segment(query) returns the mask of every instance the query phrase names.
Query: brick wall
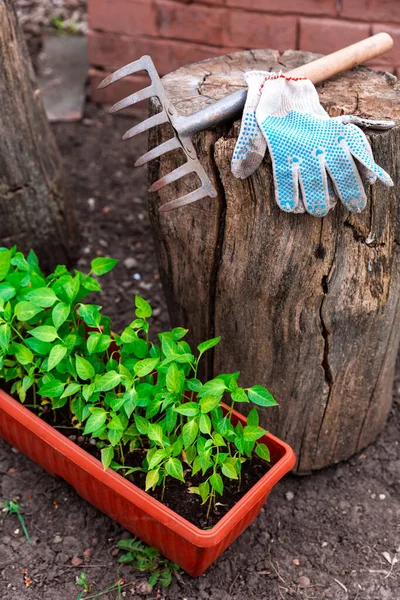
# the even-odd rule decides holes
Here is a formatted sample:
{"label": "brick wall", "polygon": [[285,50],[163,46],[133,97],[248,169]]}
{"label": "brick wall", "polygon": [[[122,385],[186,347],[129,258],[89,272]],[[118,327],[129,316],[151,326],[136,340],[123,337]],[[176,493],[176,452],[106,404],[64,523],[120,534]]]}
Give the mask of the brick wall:
{"label": "brick wall", "polygon": [[373,68],[385,70],[398,75],[400,71],[400,0],[88,0],[89,18],[88,44],[91,67],[90,74],[94,100],[109,103],[142,87],[148,82],[143,75],[133,76],[129,82],[121,82],[101,92],[96,90],[97,85],[104,76],[119,67],[145,54],[151,55],[161,75],[176,69],[184,64],[248,48],[273,48],[282,51],[289,48],[294,48],[326,54],[377,32],[386,31],[394,37],[395,47],[393,51],[371,62]]}

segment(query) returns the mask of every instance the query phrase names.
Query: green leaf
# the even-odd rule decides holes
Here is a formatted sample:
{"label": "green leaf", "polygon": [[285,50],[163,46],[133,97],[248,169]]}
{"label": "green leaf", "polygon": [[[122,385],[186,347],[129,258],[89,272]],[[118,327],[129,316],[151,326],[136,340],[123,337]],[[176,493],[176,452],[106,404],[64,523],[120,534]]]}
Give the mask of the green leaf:
{"label": "green leaf", "polygon": [[14,313],[16,317],[19,321],[28,321],[42,311],[42,308],[30,302],[22,301],[17,303],[14,309]]}
{"label": "green leaf", "polygon": [[221,466],[221,470],[224,475],[230,479],[238,479],[238,475],[234,466],[231,462],[227,460]]}
{"label": "green leaf", "polygon": [[166,384],[167,390],[171,393],[179,395],[183,391],[184,375],[183,371],[178,368],[177,364],[173,361],[168,368],[166,376]]}
{"label": "green leaf", "polygon": [[259,423],[259,416],[256,408],[254,407],[249,413],[247,417],[247,425],[250,426],[254,427],[258,427]]}
{"label": "green leaf", "polygon": [[217,378],[207,382],[203,385],[201,389],[198,393],[199,397],[210,396],[218,396],[221,398],[223,393],[228,389],[225,383],[222,379]]}
{"label": "green leaf", "polygon": [[55,293],[51,288],[45,287],[34,289],[27,293],[26,299],[34,304],[43,308],[48,308],[54,305],[57,300],[57,297]]}
{"label": "green leaf", "polygon": [[270,392],[264,387],[259,385],[255,385],[247,390],[248,392],[249,399],[254,403],[261,406],[276,406],[279,404],[275,400]]}
{"label": "green leaf", "polygon": [[55,367],[59,364],[66,354],[67,352],[67,348],[60,344],[58,344],[52,348],[48,359],[48,371],[52,370]]}
{"label": "green leaf", "polygon": [[89,400],[94,393],[94,384],[92,383],[90,384],[86,384],[82,386],[82,393],[83,397],[86,401],[90,401]]}
{"label": "green leaf", "polygon": [[16,292],[16,289],[8,283],[4,282],[0,284],[0,298],[1,298],[6,302],[15,296]]}
{"label": "green leaf", "polygon": [[212,487],[218,494],[223,495],[224,486],[222,478],[219,474],[215,472],[210,476],[209,480]]}
{"label": "green leaf", "polygon": [[225,440],[223,438],[219,433],[215,432],[214,431],[212,438],[214,443],[217,447],[226,446]]}
{"label": "green leaf", "polygon": [[58,409],[64,407],[68,401],[67,398],[56,397],[58,398],[52,398],[52,408],[54,409]]}
{"label": "green leaf", "polygon": [[142,378],[151,373],[159,362],[159,358],[151,358],[147,359],[144,359],[137,362],[134,366],[134,371],[137,376]]}
{"label": "green leaf", "polygon": [[197,455],[197,453],[196,446],[194,445],[192,445],[185,450],[186,456],[186,461],[190,466]]}
{"label": "green leaf", "polygon": [[188,402],[174,408],[174,410],[180,414],[191,417],[198,415],[199,411],[199,406],[197,403],[193,402]]}
{"label": "green leaf", "polygon": [[80,289],[81,283],[81,274],[77,273],[75,277],[68,276],[67,280],[62,287],[66,295],[69,302],[72,303],[78,295]]}
{"label": "green leaf", "polygon": [[99,332],[90,333],[87,341],[87,346],[89,354],[96,353],[102,353],[110,347],[112,340],[111,336],[103,334]]}
{"label": "green leaf", "polygon": [[177,341],[181,339],[188,333],[188,329],[185,329],[180,327],[175,327],[171,332],[173,341]]}
{"label": "green leaf", "polygon": [[249,402],[248,398],[244,389],[238,387],[233,391],[231,393],[231,398],[236,402]]}
{"label": "green leaf", "polygon": [[[78,355],[76,357],[76,370],[79,377],[83,380],[85,380],[93,378],[95,374],[95,370],[91,363],[82,357]],[[95,390],[98,391],[100,390]]]}
{"label": "green leaf", "polygon": [[153,588],[159,580],[160,578],[160,573],[158,569],[157,569],[151,573],[148,579],[148,583],[147,581],[149,587]]}
{"label": "green leaf", "polygon": [[43,385],[39,390],[39,394],[44,397],[55,398],[61,396],[64,390],[65,384],[60,381],[56,379],[53,379]]}
{"label": "green leaf", "polygon": [[192,420],[183,425],[182,432],[184,447],[187,448],[193,443],[197,436],[199,429],[199,427],[196,420]]}
{"label": "green leaf", "polygon": [[57,330],[54,328],[56,327],[43,325],[30,330],[28,333],[37,339],[44,342],[52,342],[58,337]]}
{"label": "green leaf", "polygon": [[188,379],[186,380],[186,384],[188,389],[195,392],[199,392],[203,385],[201,381],[195,378],[191,378],[193,379]]}
{"label": "green leaf", "polygon": [[24,271],[29,271],[30,269],[29,263],[27,261],[21,252],[17,252],[11,260],[11,265],[16,266],[19,270]]}
{"label": "green leaf", "polygon": [[50,352],[51,348],[51,344],[47,342],[43,342],[35,338],[27,338],[25,341],[26,345],[28,345],[33,351],[34,352],[42,356],[48,356]]}
{"label": "green leaf", "polygon": [[22,344],[14,344],[14,345],[16,349],[14,353],[16,358],[21,365],[25,365],[30,364],[33,360],[33,354],[29,348]]}
{"label": "green leaf", "polygon": [[137,333],[134,331],[129,327],[128,327],[122,332],[121,337],[121,339],[123,343],[128,344],[135,342],[138,338]]}
{"label": "green leaf", "polygon": [[34,382],[34,378],[30,376],[25,376],[22,381],[22,385],[21,387],[24,392],[25,392],[32,386]]}
{"label": "green leaf", "polygon": [[7,352],[11,339],[11,332],[10,325],[8,324],[4,324],[0,325],[0,348]]}
{"label": "green leaf", "polygon": [[11,263],[11,259],[12,255],[11,251],[3,248],[1,248],[0,251],[0,281],[2,281],[6,276],[9,270]]}
{"label": "green leaf", "polygon": [[163,588],[169,587],[169,586],[172,582],[172,573],[169,566],[162,570],[162,571],[159,577],[159,582]]}
{"label": "green leaf", "polygon": [[176,458],[170,458],[165,464],[165,469],[168,474],[173,477],[179,480],[184,482],[183,469],[181,462]]}
{"label": "green leaf", "polygon": [[114,448],[111,446],[107,446],[101,449],[101,460],[105,471],[108,468],[112,461],[114,456]]}
{"label": "green leaf", "polygon": [[204,413],[208,413],[219,405],[221,401],[221,397],[219,396],[205,396],[200,400],[200,404],[201,412]]}
{"label": "green leaf", "polygon": [[135,312],[137,317],[145,319],[151,317],[152,315],[152,309],[150,305],[144,299],[139,296],[135,296],[135,302],[136,310]]}
{"label": "green leaf", "polygon": [[87,276],[83,281],[82,285],[86,290],[91,291],[102,291],[102,290],[101,286],[97,280],[89,276]]}
{"label": "green leaf", "polygon": [[157,485],[159,478],[159,469],[155,469],[150,471],[149,471],[146,476],[145,487],[145,491],[146,491],[152,488],[156,485]]}
{"label": "green leaf", "polygon": [[54,307],[52,311],[52,316],[53,324],[57,330],[67,319],[70,313],[71,308],[70,305],[66,304],[62,302],[58,302]]}
{"label": "green leaf", "polygon": [[81,397],[77,396],[73,401],[72,404],[72,411],[79,421],[81,422],[84,420],[83,413],[86,405],[85,404]]}
{"label": "green leaf", "polygon": [[111,370],[100,377],[95,384],[95,388],[96,392],[100,392],[109,391],[113,389],[118,386],[121,380],[121,375],[115,371]]}
{"label": "green leaf", "polygon": [[143,417],[139,415],[135,414],[134,417],[135,424],[139,433],[143,435],[147,434],[149,426],[149,424],[148,420]]}
{"label": "green leaf", "polygon": [[204,504],[207,500],[209,498],[210,490],[210,486],[207,480],[206,482],[199,483],[199,493],[202,499],[202,503]]}
{"label": "green leaf", "polygon": [[122,423],[120,418],[116,414],[108,424],[107,427],[111,430],[124,430],[124,426]]}
{"label": "green leaf", "polygon": [[100,312],[101,306],[88,304],[80,304],[78,311],[79,316],[83,319],[84,323],[89,327],[99,327],[101,320],[101,316]]}
{"label": "green leaf", "polygon": [[197,472],[201,470],[202,467],[201,460],[200,456],[196,456],[193,462],[192,469],[192,476],[194,476]]}
{"label": "green leaf", "polygon": [[202,354],[206,351],[217,345],[220,342],[221,338],[219,335],[218,337],[210,339],[210,340],[200,343],[197,347],[198,351]]}
{"label": "green leaf", "polygon": [[107,417],[107,413],[104,409],[100,408],[95,408],[95,409],[87,420],[83,435],[87,435],[96,431],[102,427],[105,423]]}
{"label": "green leaf", "polygon": [[167,451],[163,449],[156,449],[150,456],[150,450],[147,455],[147,459],[149,467],[149,469],[154,469],[154,467],[160,463],[167,455]]}
{"label": "green leaf", "polygon": [[268,448],[265,444],[257,444],[256,447],[255,451],[258,456],[262,459],[268,462],[270,462],[270,452]]}
{"label": "green leaf", "polygon": [[102,275],[107,273],[111,271],[118,262],[118,260],[116,259],[99,257],[92,260],[91,265],[91,271],[97,275]]}
{"label": "green leaf", "polygon": [[107,434],[109,440],[112,445],[112,446],[116,446],[120,441],[124,433],[123,429],[118,429],[114,430],[109,430]]}
{"label": "green leaf", "polygon": [[148,434],[149,439],[158,443],[161,445],[163,444],[163,430],[161,426],[157,424],[150,423],[148,426],[147,436]]}
{"label": "green leaf", "polygon": [[73,382],[75,383],[70,383],[65,389],[61,397],[61,398],[65,398],[75,394],[81,389],[81,385],[77,383]]}
{"label": "green leaf", "polygon": [[210,434],[211,432],[211,421],[207,414],[201,414],[199,422],[199,428],[202,434]]}
{"label": "green leaf", "polygon": [[165,336],[166,335],[161,335],[161,346],[163,354],[168,358],[177,356],[178,352],[177,351],[177,346],[175,342],[170,338]]}

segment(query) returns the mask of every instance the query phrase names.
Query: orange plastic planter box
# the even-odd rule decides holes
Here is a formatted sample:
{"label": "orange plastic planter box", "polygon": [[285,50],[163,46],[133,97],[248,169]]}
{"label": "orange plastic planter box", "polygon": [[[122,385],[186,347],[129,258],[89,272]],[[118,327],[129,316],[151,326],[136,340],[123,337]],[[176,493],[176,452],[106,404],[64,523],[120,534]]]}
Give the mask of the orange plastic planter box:
{"label": "orange plastic planter box", "polygon": [[[48,424],[43,421],[6,393],[0,390],[0,435],[3,439],[33,460],[54,476],[62,478],[74,487],[78,494],[150,545],[158,547],[163,554],[193,576],[200,576],[242,532],[256,518],[272,488],[295,464],[295,454],[288,445],[271,434],[266,435],[259,441],[267,444],[271,453],[272,467],[236,504],[215,526],[208,530],[200,529],[110,469],[104,471],[101,462],[89,454]],[[246,418],[234,410],[232,421],[246,423]]]}

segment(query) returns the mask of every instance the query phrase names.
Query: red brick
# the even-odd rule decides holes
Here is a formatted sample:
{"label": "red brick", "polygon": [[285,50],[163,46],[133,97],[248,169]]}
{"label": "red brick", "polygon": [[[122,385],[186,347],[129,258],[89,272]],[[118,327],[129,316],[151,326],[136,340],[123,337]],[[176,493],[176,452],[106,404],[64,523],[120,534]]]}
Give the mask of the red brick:
{"label": "red brick", "polygon": [[391,65],[395,64],[400,64],[400,26],[392,26],[380,24],[374,24],[372,28],[372,33],[374,34],[382,32],[386,32],[393,38],[394,44],[392,50],[374,59],[377,64],[386,64]]}
{"label": "red brick", "polygon": [[369,24],[364,23],[346,22],[337,20],[325,19],[300,18],[300,35],[299,48],[306,51],[327,54],[349,45],[369,36],[370,32],[370,28]]}
{"label": "red brick", "polygon": [[251,12],[232,10],[228,12],[228,28],[230,36],[229,44],[252,49],[259,48],[270,48],[282,51],[287,49],[296,47],[296,35],[297,19],[292,16],[277,16]]}
{"label": "red brick", "polygon": [[342,0],[341,16],[347,18],[351,18],[370,21],[374,22],[379,21],[386,21],[390,23],[395,22],[400,22],[400,4],[399,0]]}
{"label": "red brick", "polygon": [[118,68],[147,54],[151,56],[161,76],[186,64],[199,61],[232,52],[239,49],[214,48],[198,44],[189,44],[185,42],[147,38],[133,37],[109,33],[88,32],[88,47],[89,59],[92,65],[108,67],[112,70]]}
{"label": "red brick", "polygon": [[246,0],[226,0],[227,5],[233,7],[238,7],[249,10],[257,10],[262,12],[283,13],[291,12],[297,14],[306,14],[332,16],[337,16],[337,4],[336,0]]}
{"label": "red brick", "polygon": [[224,36],[226,24],[226,12],[218,8],[191,4],[187,5],[178,4],[175,2],[159,0],[156,3],[157,21],[161,37],[185,40],[193,42],[205,43],[213,46],[224,45]]}
{"label": "red brick", "polygon": [[119,33],[126,33],[132,35],[142,34],[149,35],[157,35],[156,14],[154,4],[146,0],[90,0],[88,6],[89,24],[90,28]]}
{"label": "red brick", "polygon": [[113,104],[118,101],[127,96],[148,86],[150,82],[148,77],[141,75],[129,76],[117,82],[106,88],[99,90],[98,86],[105,77],[110,74],[111,70],[106,72],[92,68],[89,70],[89,74],[91,89],[91,97],[93,102],[97,102],[103,104]]}

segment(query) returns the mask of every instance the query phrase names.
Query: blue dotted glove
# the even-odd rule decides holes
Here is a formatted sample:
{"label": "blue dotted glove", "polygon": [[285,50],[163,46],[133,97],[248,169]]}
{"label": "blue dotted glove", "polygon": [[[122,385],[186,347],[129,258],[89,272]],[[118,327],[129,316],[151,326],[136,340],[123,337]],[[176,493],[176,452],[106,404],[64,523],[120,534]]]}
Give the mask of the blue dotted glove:
{"label": "blue dotted glove", "polygon": [[386,186],[392,186],[393,182],[387,173],[375,163],[367,138],[361,130],[352,123],[367,124],[364,120],[353,117],[330,118],[320,104],[317,92],[313,84],[305,78],[292,79],[280,74],[270,74],[264,84],[260,100],[256,112],[256,118],[266,140],[272,160],[274,174],[276,200],[281,209],[288,212],[301,212],[305,210],[315,216],[325,216],[334,203],[330,189],[330,179],[337,195],[351,212],[360,212],[365,208],[367,200],[361,177],[354,158],[364,167],[368,182],[373,183],[378,177]]}

